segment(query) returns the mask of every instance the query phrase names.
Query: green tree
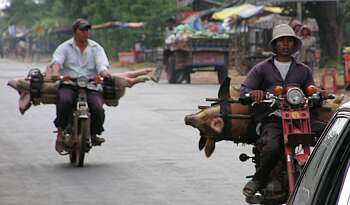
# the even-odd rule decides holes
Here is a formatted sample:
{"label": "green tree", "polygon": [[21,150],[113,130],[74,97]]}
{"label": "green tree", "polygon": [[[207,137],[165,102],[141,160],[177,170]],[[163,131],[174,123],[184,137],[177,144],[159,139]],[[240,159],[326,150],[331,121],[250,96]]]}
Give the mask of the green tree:
{"label": "green tree", "polygon": [[[143,36],[147,37],[144,40],[146,45],[150,47],[161,46],[164,40],[163,37],[164,22],[171,16],[177,12],[176,4],[176,0],[136,0],[132,1],[122,0],[101,0],[97,1],[93,0],[42,0],[39,4],[34,2],[34,0],[11,0],[11,7],[6,11],[6,16],[0,24],[6,26],[12,24],[23,24],[29,27],[42,27],[45,31],[45,38],[49,41],[61,41],[70,36],[59,38],[47,36],[54,27],[63,26],[70,26],[74,19],[80,17],[88,19],[93,24],[99,24],[112,21],[129,22],[145,22],[145,27],[141,29],[130,29],[124,28],[93,31],[93,38],[100,42],[106,49],[109,56],[114,57],[117,51],[123,51],[131,49],[136,41],[140,40]],[[61,42],[54,42],[55,45]]]}
{"label": "green tree", "polygon": [[[322,53],[324,61],[340,61],[341,51],[344,40],[344,34],[343,32],[344,24],[348,10],[349,3],[345,1],[340,1],[338,2],[327,2],[307,3],[306,7],[311,13],[311,14],[316,20],[319,26],[319,30]],[[343,6],[347,4],[347,8]]]}

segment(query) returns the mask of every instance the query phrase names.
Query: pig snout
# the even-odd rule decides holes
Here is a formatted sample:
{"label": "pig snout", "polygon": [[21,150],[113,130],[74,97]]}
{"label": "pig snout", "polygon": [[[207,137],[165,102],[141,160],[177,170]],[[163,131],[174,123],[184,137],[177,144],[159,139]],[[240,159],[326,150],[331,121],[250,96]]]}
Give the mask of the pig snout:
{"label": "pig snout", "polygon": [[196,123],[194,123],[198,120],[196,120],[196,116],[193,114],[189,115],[186,115],[184,119],[186,125],[195,126]]}

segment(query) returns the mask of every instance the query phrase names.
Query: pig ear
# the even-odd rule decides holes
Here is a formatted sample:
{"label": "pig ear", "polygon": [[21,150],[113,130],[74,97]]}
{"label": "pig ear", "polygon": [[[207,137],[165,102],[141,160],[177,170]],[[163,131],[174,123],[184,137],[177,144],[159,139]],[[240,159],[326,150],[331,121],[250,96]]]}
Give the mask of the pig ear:
{"label": "pig ear", "polygon": [[210,123],[210,127],[214,130],[214,132],[218,134],[222,133],[222,131],[224,127],[224,122],[222,118],[221,117],[217,117],[213,119],[212,119]]}
{"label": "pig ear", "polygon": [[202,136],[201,135],[199,142],[198,147],[199,145],[199,150],[201,151],[204,147],[206,143],[207,139],[208,138],[206,138]]}
{"label": "pig ear", "polygon": [[227,76],[221,85],[219,90],[218,97],[221,99],[229,99],[230,97],[230,80],[232,80],[228,77]]}
{"label": "pig ear", "polygon": [[207,138],[205,147],[205,151],[206,157],[210,158],[209,157],[211,156],[215,149],[215,141],[213,139],[209,138]]}

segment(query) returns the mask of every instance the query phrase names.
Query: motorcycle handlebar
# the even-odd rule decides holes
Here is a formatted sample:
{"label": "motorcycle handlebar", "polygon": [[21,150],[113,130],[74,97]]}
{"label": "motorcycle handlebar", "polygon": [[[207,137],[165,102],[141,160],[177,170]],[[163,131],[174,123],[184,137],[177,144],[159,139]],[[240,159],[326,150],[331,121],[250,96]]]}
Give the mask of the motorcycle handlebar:
{"label": "motorcycle handlebar", "polygon": [[[265,103],[271,103],[275,102],[276,99],[278,99],[278,97],[268,92],[266,92],[265,95],[264,100],[260,102]],[[246,93],[244,96],[244,97],[239,99],[241,103],[246,104],[250,104],[255,103],[251,98],[251,97],[250,93]]]}
{"label": "motorcycle handlebar", "polygon": [[[279,96],[275,96],[274,94],[267,92],[265,94],[264,100],[263,100],[259,103],[268,103],[272,108],[276,102],[284,99],[284,97]],[[334,94],[330,94],[324,97],[323,98],[322,94],[319,92],[307,97],[306,98],[311,102],[317,102],[329,99],[334,99],[336,98]],[[257,103],[252,100],[251,97],[250,93],[246,93],[244,96],[244,98],[239,98],[239,100],[242,104],[247,105],[253,105]]]}
{"label": "motorcycle handlebar", "polygon": [[[72,81],[76,82],[79,78],[74,78],[70,76],[66,75],[65,76],[61,75],[58,79],[55,80],[63,82],[66,81]],[[88,82],[93,82],[93,81],[97,83],[98,84],[100,84],[106,79],[108,78],[104,78],[100,76],[96,76],[95,78],[90,78],[89,77]]]}

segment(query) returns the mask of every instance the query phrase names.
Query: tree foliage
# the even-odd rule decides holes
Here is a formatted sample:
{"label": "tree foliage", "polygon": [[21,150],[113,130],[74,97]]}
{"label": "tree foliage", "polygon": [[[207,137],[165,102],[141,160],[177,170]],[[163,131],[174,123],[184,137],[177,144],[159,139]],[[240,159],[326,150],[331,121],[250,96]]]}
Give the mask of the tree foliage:
{"label": "tree foliage", "polygon": [[340,62],[341,58],[341,52],[344,45],[345,35],[346,31],[344,28],[350,17],[350,4],[348,0],[340,0],[337,2],[317,2],[319,3],[312,2],[306,4],[306,8],[311,12],[311,16],[315,18],[319,26],[320,44],[321,44],[323,60],[325,64],[329,64],[329,62]]}
{"label": "tree foliage", "polygon": [[[176,5],[176,0],[132,0],[134,1],[121,0],[41,0],[40,3],[35,3],[34,0],[11,0],[11,7],[6,10],[6,16],[1,20],[0,25],[3,29],[12,24],[17,24],[25,25],[30,28],[37,27],[44,28],[46,36],[54,27],[65,26],[70,26],[73,21],[77,18],[86,18],[93,24],[100,24],[111,21],[128,22],[144,22],[146,26],[141,29],[135,29],[121,28],[92,31],[93,38],[102,44],[106,49],[109,56],[114,57],[118,51],[131,49],[136,41],[143,40],[148,47],[152,47],[161,46],[163,42],[163,26],[165,21],[171,16],[175,14],[177,10]],[[65,35],[60,38],[47,37],[49,40],[62,41],[70,36]],[[55,44],[61,43],[59,42],[52,42]]]}
{"label": "tree foliage", "polygon": [[[93,24],[99,24],[112,21],[129,22],[144,22],[146,26],[141,29],[114,29],[98,30],[93,32],[93,38],[102,44],[106,49],[109,56],[114,58],[118,51],[123,51],[130,50],[136,42],[142,40],[148,48],[160,46],[164,43],[163,34],[164,24],[167,19],[177,13],[176,0],[134,0],[132,1],[124,0],[41,0],[9,0],[11,3],[11,7],[7,9],[5,17],[0,19],[0,29],[5,30],[8,25],[15,24],[25,25],[30,28],[40,28],[46,32],[40,33],[40,38],[45,38],[48,44],[56,45],[70,37],[69,35],[57,36],[48,35],[54,27],[65,26],[70,26],[75,19],[80,17],[88,19]],[[332,6],[322,6],[321,3],[307,3],[307,7],[313,15],[320,19],[319,24],[325,24],[322,31],[327,33],[321,36],[321,42],[325,54],[331,58],[336,58],[339,54],[343,41],[350,43],[348,38],[341,39],[342,33],[350,34],[350,27],[349,23],[350,17],[350,0],[339,0],[338,2],[324,3]],[[337,27],[333,37],[330,33],[329,28],[333,27],[335,23]],[[225,3],[235,2],[232,0],[224,0]],[[336,38],[340,38],[335,45],[334,42]],[[337,18],[332,20],[332,24],[329,20],[334,17]],[[335,12],[333,16],[329,14]],[[325,19],[328,15],[329,19]]]}

